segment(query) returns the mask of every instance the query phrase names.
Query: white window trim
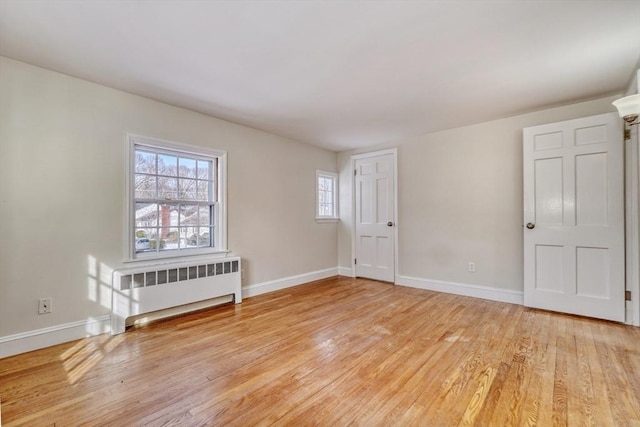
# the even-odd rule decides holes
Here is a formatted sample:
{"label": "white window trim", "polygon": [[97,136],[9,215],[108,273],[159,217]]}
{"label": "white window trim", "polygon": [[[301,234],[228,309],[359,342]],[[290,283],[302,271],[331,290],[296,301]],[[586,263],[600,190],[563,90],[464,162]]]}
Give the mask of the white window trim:
{"label": "white window trim", "polygon": [[[230,252],[227,247],[227,151],[220,150],[159,139],[125,132],[126,150],[126,202],[125,239],[125,257],[124,262],[134,262],[188,257],[195,258],[205,256],[225,256]],[[219,207],[215,230],[218,244],[216,248],[195,249],[187,253],[174,251],[151,253],[135,253],[135,237],[132,231],[135,227],[135,195],[132,190],[134,178],[135,144],[148,146],[152,148],[176,151],[181,153],[214,157],[218,157],[217,178],[217,189],[218,195],[217,200]]]}
{"label": "white window trim", "polygon": [[[338,190],[338,175],[337,173],[320,170],[316,170],[316,178],[315,182],[316,190],[315,194],[316,200],[316,222],[335,222],[339,221]],[[319,203],[319,177],[327,177],[332,179],[333,183],[333,215],[329,216],[320,216],[319,213],[320,208]]]}

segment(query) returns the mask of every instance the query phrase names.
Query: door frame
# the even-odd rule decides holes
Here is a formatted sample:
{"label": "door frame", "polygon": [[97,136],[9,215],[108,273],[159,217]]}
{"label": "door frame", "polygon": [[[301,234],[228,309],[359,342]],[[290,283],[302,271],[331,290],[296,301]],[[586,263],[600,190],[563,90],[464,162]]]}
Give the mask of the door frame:
{"label": "door frame", "polygon": [[356,160],[387,155],[391,154],[393,157],[393,165],[394,169],[393,174],[394,178],[393,193],[394,198],[393,209],[394,222],[392,243],[394,248],[394,277],[393,284],[395,285],[399,274],[398,269],[398,262],[399,258],[398,253],[398,178],[398,164],[397,147],[388,149],[351,155],[350,164],[350,177],[352,198],[351,196],[352,211],[351,220],[353,225],[351,232],[351,271],[356,278],[356,266],[354,261],[356,257],[356,197],[355,178],[354,173]]}
{"label": "door frame", "polygon": [[626,301],[626,323],[636,326],[640,326],[640,129],[636,126],[627,126],[625,123],[623,129],[628,130],[630,138],[622,141],[624,145],[625,181],[625,246],[626,278],[625,289],[632,292],[631,301]]}

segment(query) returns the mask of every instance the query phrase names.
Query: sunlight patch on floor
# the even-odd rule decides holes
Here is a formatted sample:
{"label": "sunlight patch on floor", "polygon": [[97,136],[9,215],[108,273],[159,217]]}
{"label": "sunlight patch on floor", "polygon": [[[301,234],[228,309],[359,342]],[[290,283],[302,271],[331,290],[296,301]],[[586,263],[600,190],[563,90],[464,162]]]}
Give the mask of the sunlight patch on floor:
{"label": "sunlight patch on floor", "polygon": [[80,380],[103,359],[105,355],[113,351],[124,339],[123,335],[112,337],[106,334],[86,338],[79,341],[70,348],[63,352],[59,357],[66,372],[68,382],[72,385],[77,383]]}

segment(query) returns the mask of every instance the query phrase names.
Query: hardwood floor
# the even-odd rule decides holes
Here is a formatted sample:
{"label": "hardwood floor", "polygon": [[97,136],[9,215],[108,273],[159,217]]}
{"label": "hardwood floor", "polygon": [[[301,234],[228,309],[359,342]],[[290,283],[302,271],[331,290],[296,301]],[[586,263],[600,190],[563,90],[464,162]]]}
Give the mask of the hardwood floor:
{"label": "hardwood floor", "polygon": [[544,426],[559,425],[628,426],[640,424],[640,329],[614,323],[528,309],[520,306],[339,277],[246,299],[241,305],[227,305],[133,329],[114,337],[103,335],[0,360],[0,393],[3,425],[71,425],[187,425],[413,425]]}

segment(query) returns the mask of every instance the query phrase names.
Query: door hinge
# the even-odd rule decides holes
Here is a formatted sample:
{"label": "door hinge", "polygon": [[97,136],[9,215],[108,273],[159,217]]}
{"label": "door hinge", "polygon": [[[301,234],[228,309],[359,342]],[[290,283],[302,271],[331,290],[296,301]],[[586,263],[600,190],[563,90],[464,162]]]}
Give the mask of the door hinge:
{"label": "door hinge", "polygon": [[354,265],[357,264],[357,259],[354,259]]}
{"label": "door hinge", "polygon": [[625,291],[625,301],[631,301],[632,299],[632,295],[631,291]]}
{"label": "door hinge", "polygon": [[626,141],[631,139],[631,133],[630,129],[625,129],[624,132],[624,140]]}
{"label": "door hinge", "polygon": [[357,169],[354,169],[354,176],[357,176]]}

